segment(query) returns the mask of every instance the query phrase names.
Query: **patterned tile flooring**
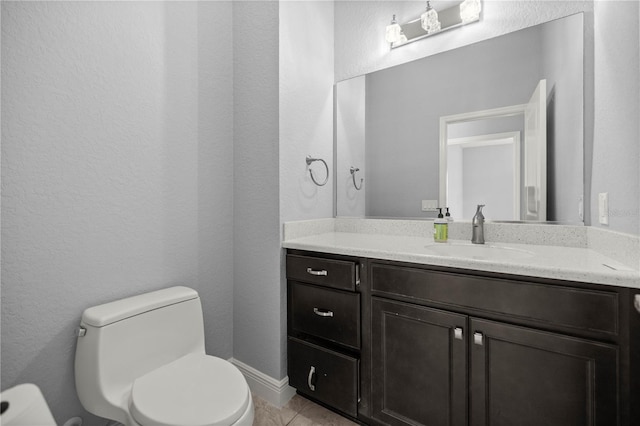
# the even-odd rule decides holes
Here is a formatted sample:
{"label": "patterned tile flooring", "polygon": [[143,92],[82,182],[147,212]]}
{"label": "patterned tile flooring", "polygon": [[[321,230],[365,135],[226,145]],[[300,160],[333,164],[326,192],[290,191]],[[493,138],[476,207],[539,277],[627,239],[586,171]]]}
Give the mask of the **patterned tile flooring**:
{"label": "patterned tile flooring", "polygon": [[318,425],[329,426],[357,426],[357,424],[323,407],[296,394],[285,406],[280,409],[276,408],[260,398],[254,395],[255,414],[253,426],[314,426]]}

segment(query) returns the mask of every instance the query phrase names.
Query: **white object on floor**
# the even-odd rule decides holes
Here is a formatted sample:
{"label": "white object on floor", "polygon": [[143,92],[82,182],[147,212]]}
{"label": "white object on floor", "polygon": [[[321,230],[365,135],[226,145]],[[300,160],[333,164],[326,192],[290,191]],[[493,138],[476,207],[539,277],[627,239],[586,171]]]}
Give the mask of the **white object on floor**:
{"label": "white object on floor", "polygon": [[4,426],[57,426],[44,397],[37,385],[33,384],[21,384],[2,392],[0,395],[4,411],[0,416],[0,423]]}

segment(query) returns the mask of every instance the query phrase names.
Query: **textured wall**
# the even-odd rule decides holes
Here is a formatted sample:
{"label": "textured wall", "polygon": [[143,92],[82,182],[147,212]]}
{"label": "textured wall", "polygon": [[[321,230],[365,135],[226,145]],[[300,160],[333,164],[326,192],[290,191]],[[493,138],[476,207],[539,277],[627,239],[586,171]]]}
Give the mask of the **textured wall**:
{"label": "textured wall", "polygon": [[203,292],[209,351],[225,357],[232,356],[232,326],[230,314],[232,292],[230,183],[232,127],[227,117],[232,94],[229,90],[230,64],[217,63],[215,55],[229,59],[232,47],[213,38],[208,27],[199,35],[199,12],[217,22],[216,34],[230,31],[228,7],[214,3],[200,7],[195,3],[127,2],[2,2],[2,389],[25,381],[40,385],[59,424],[74,415],[83,415],[89,425],[97,421],[82,411],[75,393],[73,367],[75,344],[73,332],[85,307],[174,284],[190,285]]}
{"label": "textured wall", "polygon": [[234,314],[234,357],[270,376],[278,379],[283,378],[282,361],[285,357],[282,351],[282,323],[285,310],[282,300],[280,231],[279,204],[278,53],[278,2],[245,2],[233,2],[233,19],[235,23],[250,22],[253,29],[249,31],[241,24],[233,25],[234,79]]}
{"label": "textured wall", "polygon": [[[228,358],[233,355],[233,329],[232,325],[233,311],[233,170],[233,77],[232,24],[232,3],[227,1],[197,3],[198,119],[197,185],[198,191],[198,280],[205,318],[206,346],[208,353]],[[182,7],[176,2],[170,6],[176,8]]]}
{"label": "textured wall", "polygon": [[[280,204],[282,221],[320,218],[333,216],[333,194],[334,180],[333,147],[333,2],[319,1],[284,1],[280,6],[279,84],[280,91]],[[318,187],[311,181],[305,160],[307,155],[324,159],[329,166],[329,178],[325,186]],[[315,178],[321,182],[325,177],[325,168],[321,163],[316,162],[311,165]]]}
{"label": "textured wall", "polygon": [[595,81],[594,85],[595,103],[594,138],[591,191],[591,205],[592,225],[599,226],[598,219],[598,192],[609,192],[609,229],[636,234],[640,234],[640,129],[637,124],[640,113],[640,74],[639,11],[640,3],[636,1],[599,1],[595,3],[594,28]]}
{"label": "textured wall", "polygon": [[[279,168],[279,185],[280,231],[285,221],[333,217],[334,193],[333,130],[333,2],[321,1],[283,1],[279,7],[279,164],[273,166]],[[286,375],[286,287],[283,256],[280,265],[280,353],[280,374],[272,376],[279,379]],[[311,180],[305,160],[307,155],[324,159],[329,166],[329,179],[324,186],[316,186]],[[320,161],[311,164],[316,180],[325,180],[325,170]]]}

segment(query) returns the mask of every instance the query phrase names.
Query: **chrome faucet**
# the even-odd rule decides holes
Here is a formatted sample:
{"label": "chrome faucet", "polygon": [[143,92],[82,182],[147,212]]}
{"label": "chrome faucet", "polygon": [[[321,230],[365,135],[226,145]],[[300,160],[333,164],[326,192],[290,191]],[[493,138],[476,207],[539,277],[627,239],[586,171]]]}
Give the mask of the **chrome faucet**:
{"label": "chrome faucet", "polygon": [[472,220],[472,237],[471,242],[474,244],[485,244],[484,233],[484,222],[485,218],[482,212],[482,208],[486,205],[478,205],[477,210]]}

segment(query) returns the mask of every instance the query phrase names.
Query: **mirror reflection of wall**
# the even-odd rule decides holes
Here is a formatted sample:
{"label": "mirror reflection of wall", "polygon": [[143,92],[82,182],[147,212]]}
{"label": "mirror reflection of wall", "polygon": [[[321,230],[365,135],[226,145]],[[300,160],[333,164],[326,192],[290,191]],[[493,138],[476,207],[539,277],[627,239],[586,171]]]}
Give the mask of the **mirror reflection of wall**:
{"label": "mirror reflection of wall", "polygon": [[456,211],[459,218],[470,218],[475,214],[477,204],[486,204],[484,211],[486,219],[512,221],[521,219],[520,213],[523,207],[521,199],[520,183],[522,179],[522,157],[520,146],[524,129],[524,121],[522,113],[515,115],[454,123],[447,125],[448,144],[447,167],[447,204],[451,211]]}
{"label": "mirror reflection of wall", "polygon": [[[372,73],[366,75],[366,110],[365,125],[366,143],[365,180],[366,206],[364,217],[434,218],[434,213],[421,211],[421,200],[439,200],[439,119],[443,116],[526,103],[540,79],[547,79],[548,113],[548,220],[577,223],[582,220],[578,213],[578,204],[583,194],[583,15],[577,14],[495,38]],[[349,164],[344,164],[339,152],[342,145],[351,143],[337,136],[337,168],[348,170]],[[468,213],[452,211],[453,217],[469,220]],[[337,215],[343,215],[338,194]],[[421,42],[435,42],[433,38]],[[337,194],[345,190],[338,187]],[[344,81],[337,84],[339,90]]]}
{"label": "mirror reflection of wall", "polygon": [[520,181],[521,175],[520,132],[491,133],[477,133],[473,136],[448,140],[447,169],[448,177],[447,181],[449,195],[447,205],[451,211],[459,212],[458,216],[462,218],[473,217],[478,204],[486,204],[485,218],[492,220],[520,221],[521,201]]}

